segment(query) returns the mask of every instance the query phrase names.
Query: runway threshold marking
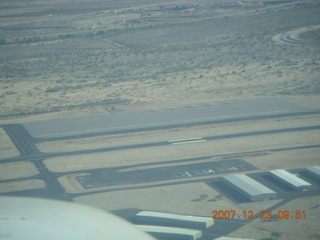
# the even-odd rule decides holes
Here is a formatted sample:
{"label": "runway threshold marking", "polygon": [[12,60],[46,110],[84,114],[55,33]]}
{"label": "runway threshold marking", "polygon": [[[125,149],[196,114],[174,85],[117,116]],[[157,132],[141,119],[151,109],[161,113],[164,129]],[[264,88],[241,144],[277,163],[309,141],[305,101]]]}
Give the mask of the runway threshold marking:
{"label": "runway threshold marking", "polygon": [[201,138],[203,137],[197,137],[195,138],[182,139],[176,140],[169,140],[168,142],[174,145],[175,144],[183,144],[190,143],[203,142],[208,140]]}

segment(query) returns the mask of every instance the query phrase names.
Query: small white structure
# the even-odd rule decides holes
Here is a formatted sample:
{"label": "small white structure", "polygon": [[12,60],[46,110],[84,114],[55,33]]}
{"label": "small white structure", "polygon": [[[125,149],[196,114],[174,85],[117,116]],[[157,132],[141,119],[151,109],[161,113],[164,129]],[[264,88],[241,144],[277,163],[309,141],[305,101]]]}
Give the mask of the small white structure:
{"label": "small white structure", "polygon": [[192,216],[176,214],[168,213],[157,212],[147,211],[142,211],[137,214],[136,215],[136,222],[140,224],[150,224],[155,225],[170,226],[187,228],[198,229],[202,229],[207,228],[213,225],[215,220],[210,217],[204,217]]}
{"label": "small white structure", "polygon": [[147,225],[135,225],[136,227],[145,232],[155,237],[156,238],[164,239],[177,240],[196,240],[201,238],[202,236],[202,231],[200,230],[186,229],[182,228],[168,227],[161,226]]}
{"label": "small white structure", "polygon": [[213,239],[216,240],[253,240],[255,239],[249,238],[239,238],[227,237],[223,236],[221,237]]}
{"label": "small white structure", "polygon": [[307,172],[316,177],[320,178],[320,166],[312,166],[305,168]]}
{"label": "small white structure", "polygon": [[223,176],[223,177],[228,185],[237,190],[247,197],[252,201],[261,201],[265,200],[276,199],[277,197],[277,193],[260,183],[255,180],[244,174],[234,174],[232,175]]}
{"label": "small white structure", "polygon": [[241,238],[227,237],[223,236],[215,239],[216,240],[255,240],[253,239],[245,238]]}
{"label": "small white structure", "polygon": [[311,188],[312,188],[312,184],[306,181],[287,171],[282,169],[280,171],[280,169],[278,170],[274,170],[270,171],[271,175],[283,183],[295,189],[296,190],[307,190]]}

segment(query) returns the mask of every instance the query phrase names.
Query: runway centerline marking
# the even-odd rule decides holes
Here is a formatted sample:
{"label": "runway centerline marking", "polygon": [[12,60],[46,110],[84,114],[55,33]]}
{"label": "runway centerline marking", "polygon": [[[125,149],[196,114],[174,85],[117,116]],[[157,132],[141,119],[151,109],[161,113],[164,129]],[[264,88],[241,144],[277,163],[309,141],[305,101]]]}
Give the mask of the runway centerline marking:
{"label": "runway centerline marking", "polygon": [[208,141],[205,139],[201,139],[201,140],[187,141],[177,142],[173,142],[172,145],[182,144],[193,143]]}
{"label": "runway centerline marking", "polygon": [[198,121],[207,120],[221,119],[225,118],[234,117],[244,116],[242,117],[249,116],[260,116],[269,114],[280,113],[289,112],[292,110],[288,109],[284,109],[286,110],[281,110],[265,112],[260,113],[242,114],[227,115],[215,117],[198,118],[194,119],[184,120],[165,122],[159,123],[154,124],[154,123],[145,124],[141,124],[128,126],[118,127],[106,128],[90,129],[79,131],[70,132],[58,133],[51,134],[39,135],[40,138],[46,137],[63,136],[67,136],[80,134],[89,133],[93,133],[101,131],[115,130],[118,129],[127,129],[139,127],[156,126],[163,126],[168,124],[181,123],[188,122],[190,123]]}
{"label": "runway centerline marking", "polygon": [[170,143],[179,142],[189,141],[198,140],[204,139],[201,137],[197,137],[195,138],[189,138],[185,139],[171,140],[167,141]]}

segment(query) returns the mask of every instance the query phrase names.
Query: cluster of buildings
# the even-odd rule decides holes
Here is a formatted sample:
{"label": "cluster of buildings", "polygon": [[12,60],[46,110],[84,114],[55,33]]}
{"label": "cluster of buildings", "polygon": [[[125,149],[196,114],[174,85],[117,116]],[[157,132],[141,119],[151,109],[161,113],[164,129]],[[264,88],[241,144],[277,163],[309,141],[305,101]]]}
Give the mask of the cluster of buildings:
{"label": "cluster of buildings", "polygon": [[[276,192],[245,174],[233,174],[222,177],[227,185],[229,185],[233,189],[239,192],[246,197],[252,201],[259,201],[275,199],[278,197]],[[313,188],[313,185],[305,180],[299,177],[294,174],[282,169],[280,170],[273,170],[269,172],[272,177],[287,186],[295,190],[300,191],[307,191]],[[312,166],[305,168],[305,171],[314,176],[320,178],[320,166]]]}
{"label": "cluster of buildings", "polygon": [[[185,215],[148,211],[141,211],[136,214],[133,220],[135,226],[143,231],[148,233],[158,239],[187,240],[198,240],[202,239],[202,231],[210,227],[214,224],[214,220],[210,217],[189,216]],[[277,192],[274,191],[258,181],[245,174],[230,174],[222,177],[223,181],[234,190],[243,195],[247,198],[254,202],[274,199],[278,198]],[[268,175],[278,182],[285,185],[295,191],[308,191],[314,188],[312,184],[293,173],[282,169],[269,171]],[[312,166],[304,169],[305,172],[320,180],[320,166]],[[216,239],[217,240],[239,240],[244,238],[233,238],[224,236]]]}

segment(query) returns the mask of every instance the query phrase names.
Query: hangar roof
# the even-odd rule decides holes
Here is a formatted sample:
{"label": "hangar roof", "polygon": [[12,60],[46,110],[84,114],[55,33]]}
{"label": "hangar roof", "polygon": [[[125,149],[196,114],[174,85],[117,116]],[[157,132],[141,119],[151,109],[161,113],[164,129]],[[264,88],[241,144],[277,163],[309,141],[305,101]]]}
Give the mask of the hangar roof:
{"label": "hangar roof", "polygon": [[281,169],[277,170],[270,171],[270,173],[282,179],[292,185],[296,187],[311,186],[311,184],[304,180],[289,172],[285,170],[279,170]]}
{"label": "hangar roof", "polygon": [[212,218],[210,217],[204,217],[192,216],[176,214],[168,213],[156,212],[146,211],[142,211],[138,213],[137,216],[154,217],[162,218],[179,220],[188,221],[198,222],[202,222],[206,223],[208,221],[212,221]]}
{"label": "hangar roof", "polygon": [[201,235],[201,231],[199,230],[190,229],[171,227],[164,226],[148,225],[134,225],[138,228],[145,232],[152,232],[173,233],[177,234],[196,235]]}
{"label": "hangar roof", "polygon": [[320,166],[309,166],[311,167],[307,167],[306,169],[311,172],[312,172],[317,175],[320,176]]}
{"label": "hangar roof", "polygon": [[234,175],[229,175],[222,177],[231,183],[235,185],[247,193],[251,196],[255,196],[263,194],[274,194],[276,193],[272,190],[253,179],[244,174],[232,174]]}

